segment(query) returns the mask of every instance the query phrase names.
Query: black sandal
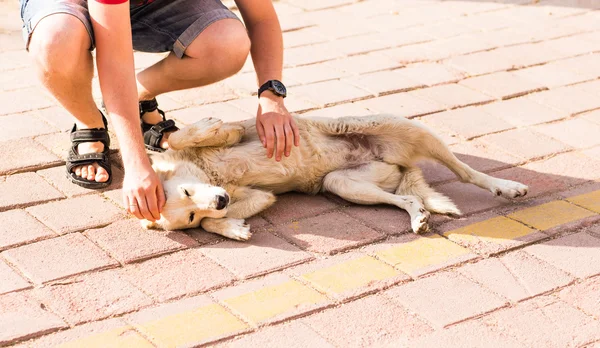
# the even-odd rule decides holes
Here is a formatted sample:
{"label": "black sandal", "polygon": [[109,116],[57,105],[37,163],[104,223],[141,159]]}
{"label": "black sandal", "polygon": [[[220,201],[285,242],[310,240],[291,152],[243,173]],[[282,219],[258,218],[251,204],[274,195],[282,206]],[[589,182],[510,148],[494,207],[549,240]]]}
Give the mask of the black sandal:
{"label": "black sandal", "polygon": [[[101,112],[104,124],[104,128],[82,129],[78,130],[76,124],[72,128],[70,136],[72,144],[66,162],[67,177],[74,183],[85,188],[92,189],[99,189],[107,187],[112,183],[112,174],[109,154],[110,138],[107,129],[107,120]],[[88,165],[96,163],[107,171],[109,178],[106,182],[102,182],[90,181],[84,178],[77,176],[72,170],[73,168],[84,165]],[[77,146],[82,143],[91,142],[99,142],[103,142],[104,148],[102,153],[79,154],[77,150]]]}
{"label": "black sandal", "polygon": [[[167,120],[163,111],[158,108],[158,104],[155,98],[151,100],[139,102],[139,109],[141,126],[145,145],[148,150],[159,152],[163,152],[166,150],[159,146],[165,132],[173,132],[178,130],[173,120]],[[163,121],[153,125],[143,121],[142,116],[146,113],[156,111],[162,116]]]}

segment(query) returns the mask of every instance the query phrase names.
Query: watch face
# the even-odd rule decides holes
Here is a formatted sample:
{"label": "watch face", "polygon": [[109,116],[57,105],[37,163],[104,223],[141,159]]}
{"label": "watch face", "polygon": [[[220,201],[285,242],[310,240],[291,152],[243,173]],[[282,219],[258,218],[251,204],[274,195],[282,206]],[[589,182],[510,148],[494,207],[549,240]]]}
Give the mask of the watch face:
{"label": "watch face", "polygon": [[273,81],[272,85],[276,93],[277,92],[278,94],[285,95],[286,93],[286,89],[284,85],[281,82],[277,81]]}

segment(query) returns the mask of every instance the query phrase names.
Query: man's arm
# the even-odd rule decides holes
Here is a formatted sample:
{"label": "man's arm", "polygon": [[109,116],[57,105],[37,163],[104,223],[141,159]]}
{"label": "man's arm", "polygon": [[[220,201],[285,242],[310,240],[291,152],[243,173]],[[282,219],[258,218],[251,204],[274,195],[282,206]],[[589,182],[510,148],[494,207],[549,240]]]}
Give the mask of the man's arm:
{"label": "man's arm", "polygon": [[152,169],[148,158],[145,152],[140,127],[136,82],[135,78],[133,53],[128,1],[123,2],[111,0],[90,0],[88,6],[95,34],[97,63],[100,84],[104,101],[119,140],[125,171],[125,177],[123,185],[123,196],[129,211],[139,218],[145,218],[152,221],[160,218],[160,212],[165,200],[163,190],[158,177]]}
{"label": "man's arm", "polygon": [[[283,40],[279,21],[271,0],[235,0],[238,6],[248,30],[251,43],[251,53],[257,76],[259,86],[271,79],[281,80],[283,64]],[[269,158],[273,155],[275,139],[277,148],[275,154],[276,160],[280,161],[283,151],[288,157],[293,144],[298,147],[300,139],[298,129],[293,119],[284,106],[283,98],[274,94],[270,91],[266,91],[261,94],[259,101],[259,109],[257,115],[257,129],[263,145],[267,147],[267,154]]]}

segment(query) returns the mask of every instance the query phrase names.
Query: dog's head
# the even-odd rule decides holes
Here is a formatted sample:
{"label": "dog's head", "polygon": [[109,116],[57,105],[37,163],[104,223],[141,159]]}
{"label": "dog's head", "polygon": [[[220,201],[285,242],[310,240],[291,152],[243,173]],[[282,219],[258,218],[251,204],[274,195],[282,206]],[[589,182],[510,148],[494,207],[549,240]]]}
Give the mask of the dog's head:
{"label": "dog's head", "polygon": [[153,165],[161,180],[166,198],[166,202],[162,210],[160,219],[154,222],[142,219],[142,224],[145,228],[169,230],[193,228],[199,226],[202,219],[206,217],[221,218],[225,216],[230,202],[230,198],[225,189],[218,186],[211,185],[208,176],[198,168],[191,169],[184,166],[170,166],[166,171],[164,167]]}

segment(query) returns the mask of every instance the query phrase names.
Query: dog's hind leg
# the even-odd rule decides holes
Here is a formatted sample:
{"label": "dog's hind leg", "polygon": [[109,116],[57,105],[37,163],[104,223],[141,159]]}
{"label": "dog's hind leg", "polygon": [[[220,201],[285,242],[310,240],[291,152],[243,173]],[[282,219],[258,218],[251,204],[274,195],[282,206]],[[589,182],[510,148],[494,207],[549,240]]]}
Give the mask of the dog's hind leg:
{"label": "dog's hind leg", "polygon": [[426,209],[431,212],[448,215],[461,215],[460,211],[452,201],[447,197],[431,188],[425,180],[421,171],[418,167],[401,168],[402,176],[396,190],[396,195],[411,195],[419,197],[423,202]]}
{"label": "dog's hind leg", "polygon": [[340,170],[329,173],[325,176],[323,184],[323,189],[338,195],[343,198],[354,203],[367,205],[382,204],[387,204],[394,205],[407,211],[410,216],[412,229],[416,233],[426,232],[429,228],[427,224],[430,214],[425,208],[422,201],[419,197],[412,195],[398,195],[391,193],[396,189],[401,178],[401,173],[397,166],[379,162],[371,162],[371,163],[357,168]]}
{"label": "dog's hind leg", "polygon": [[187,126],[171,134],[169,138],[169,148],[176,150],[192,147],[228,146],[238,143],[245,133],[245,128],[241,123],[231,124],[224,124],[220,119],[209,117]]}

